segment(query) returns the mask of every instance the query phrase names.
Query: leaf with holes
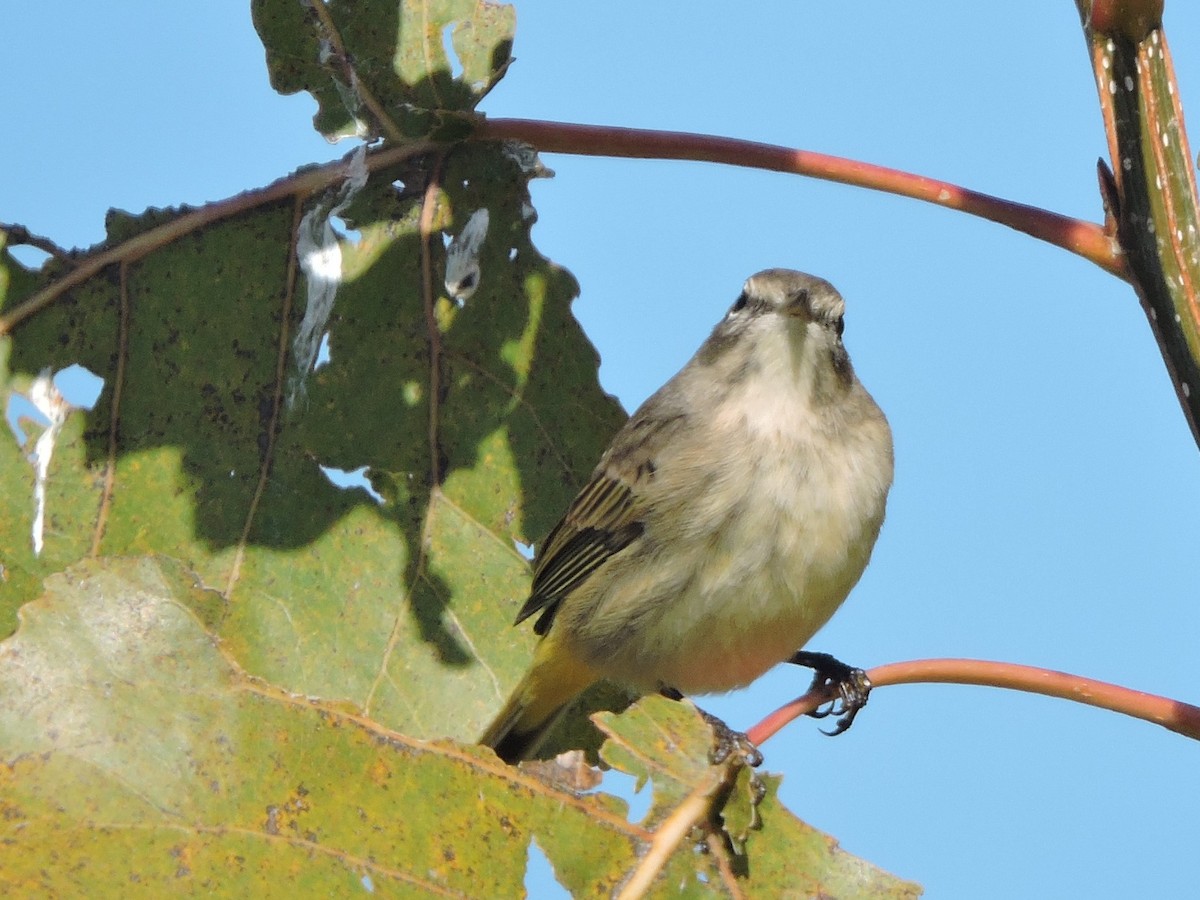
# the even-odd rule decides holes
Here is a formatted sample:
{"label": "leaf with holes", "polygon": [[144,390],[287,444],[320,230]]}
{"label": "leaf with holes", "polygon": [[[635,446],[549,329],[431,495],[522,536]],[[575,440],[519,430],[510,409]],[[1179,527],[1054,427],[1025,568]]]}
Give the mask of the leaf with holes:
{"label": "leaf with holes", "polygon": [[395,0],[359,0],[305,4],[289,0],[256,0],[252,5],[255,24],[268,50],[267,60],[273,86],[283,94],[308,90],[319,103],[314,126],[328,136],[383,134],[393,139],[426,134],[445,119],[445,111],[468,112],[502,75],[509,64],[515,24],[514,7],[480,0],[447,0],[399,3]]}
{"label": "leaf with holes", "polygon": [[680,888],[714,895],[781,896],[798,888],[804,895],[910,897],[913,889],[838,851],[826,837],[805,831],[769,797],[760,805],[761,825],[743,858],[735,860],[719,846],[699,855],[689,834],[658,862],[650,851],[688,792],[686,781],[705,768],[707,728],[689,707],[657,698],[606,725],[616,735],[674,741],[672,752],[652,753],[649,775],[670,800],[642,824],[628,822],[624,803],[604,794],[591,794],[566,770],[518,771],[501,764],[489,750],[404,738],[341,705],[304,699],[251,679],[231,658],[215,633],[227,604],[219,593],[201,588],[180,565],[159,557],[85,561],[48,580],[46,595],[22,609],[20,630],[0,646],[0,805],[7,836],[0,844],[0,891],[12,896],[94,894],[96,884],[133,884],[157,894],[216,893],[222,896],[341,895],[360,890],[391,895],[519,896],[531,843],[536,839],[559,879],[574,895],[611,894],[653,861],[653,895],[676,895]]}
{"label": "leaf with holes", "polygon": [[[625,415],[597,384],[597,357],[569,311],[577,285],[533,247],[529,179],[543,173],[529,148],[476,140],[447,142],[471,126],[474,105],[507,66],[513,11],[478,0],[406,3],[259,0],[254,11],[279,89],[313,91],[322,130],[382,133],[382,143],[208,207],[110,214],[104,245],[27,270],[0,243],[0,376],[8,398],[24,397],[36,414],[15,414],[20,439],[0,442],[0,637],[0,810],[8,828],[0,850],[0,886],[12,895],[89,893],[99,884],[134,882],[173,892],[346,894],[349,890],[506,896],[519,893],[533,839],[570,891],[610,893],[639,869],[646,853],[711,770],[686,706],[650,704],[614,726],[609,758],[638,757],[663,733],[673,742],[650,756],[657,800],[647,825],[628,823],[621,802],[559,778],[503,767],[490,752],[433,738],[473,739],[530,658],[531,631],[509,626],[529,587],[524,549],[548,533]],[[651,872],[657,891],[743,891],[733,861],[679,839]],[[103,381],[96,406],[36,415],[62,371],[78,364]],[[730,819],[749,854],[766,845],[743,810]],[[813,871],[844,874],[846,861],[816,854]],[[786,816],[772,815],[779,841],[799,834]]]}
{"label": "leaf with holes", "polygon": [[226,602],[219,594],[198,588],[185,570],[158,558],[86,561],[49,580],[46,596],[22,609],[20,631],[0,647],[0,809],[6,836],[0,844],[0,891],[7,896],[95,895],[98,885],[133,884],[154,894],[216,893],[221,896],[340,896],[365,889],[385,895],[515,896],[520,893],[531,834],[553,854],[562,879],[579,887],[632,866],[641,830],[625,821],[618,801],[603,796],[585,797],[513,774],[488,751],[406,739],[335,705],[305,700],[252,680],[228,658],[211,629]]}
{"label": "leaf with holes", "polygon": [[798,819],[778,802],[779,776],[763,775],[752,778],[750,770],[741,765],[713,765],[708,758],[713,744],[712,730],[691,705],[650,695],[624,714],[598,713],[595,718],[608,739],[601,752],[606,762],[637,779],[638,789],[652,782],[652,804],[641,825],[651,831],[650,842],[655,849],[670,839],[681,845],[661,857],[661,871],[643,871],[656,857],[654,850],[644,854],[636,875],[671,886],[677,881],[663,874],[698,831],[709,832],[703,843],[711,858],[703,879],[736,895],[743,892],[750,897],[848,897],[913,898],[921,894],[918,885],[902,881],[841,850],[836,841]]}
{"label": "leaf with holes", "polygon": [[[24,449],[8,442],[0,471],[9,514],[0,525],[0,609],[6,617],[35,594],[42,578],[85,555],[163,554],[181,561],[230,602],[219,630],[229,652],[246,670],[290,691],[350,701],[377,721],[415,735],[474,737],[527,660],[531,635],[510,625],[528,586],[528,565],[519,550],[548,532],[624,415],[597,385],[597,356],[570,314],[576,283],[532,246],[528,179],[538,173],[526,149],[481,142],[443,148],[416,142],[349,158],[210,207],[109,215],[107,244],[77,261],[51,261],[41,272],[28,272],[7,254],[0,258],[9,288],[0,307],[0,331],[12,331],[6,385],[19,392],[43,369],[82,364],[105,381],[96,409],[68,416],[48,471],[46,547],[38,557],[30,546],[33,474]],[[470,299],[452,300],[444,287],[446,243],[474,220]],[[459,3],[493,19],[463,18],[450,30],[500,59],[507,37],[494,23],[499,7]],[[338,472],[364,471],[362,487],[332,483]],[[68,281],[72,288],[44,304],[41,295]],[[460,46],[465,79],[480,74]],[[466,108],[475,96],[469,89],[454,100]]]}

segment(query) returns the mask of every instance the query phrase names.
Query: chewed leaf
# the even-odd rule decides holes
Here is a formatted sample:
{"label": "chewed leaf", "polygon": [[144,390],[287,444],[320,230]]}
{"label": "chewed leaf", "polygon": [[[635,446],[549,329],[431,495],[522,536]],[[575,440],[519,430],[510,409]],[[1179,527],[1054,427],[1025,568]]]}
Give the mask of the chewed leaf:
{"label": "chewed leaf", "polygon": [[[781,778],[763,774],[754,779],[747,768],[736,769],[733,783],[723,786],[721,767],[710,764],[713,735],[710,727],[691,704],[650,695],[620,715],[601,713],[594,717],[609,739],[602,749],[602,757],[614,767],[636,777],[640,786],[649,780],[653,791],[652,807],[642,824],[655,830],[655,839],[672,829],[700,791],[706,802],[695,814],[695,826],[703,828],[716,819],[725,827],[719,844],[744,860],[751,877],[743,887],[754,896],[916,898],[920,892],[919,886],[901,880],[840,849],[835,840],[803,822],[778,803],[777,793]],[[683,851],[691,845],[684,839]]]}
{"label": "chewed leaf", "polygon": [[[217,593],[198,588],[190,574],[168,561],[145,558],[86,562],[50,580],[46,596],[22,609],[20,631],[0,645],[0,807],[6,836],[0,843],[0,892],[7,896],[94,895],[97,885],[129,884],[161,896],[215,891],[223,896],[272,896],[285,888],[306,895],[344,896],[365,881],[388,897],[399,891],[460,896],[515,896],[521,891],[525,847],[534,832],[576,888],[589,873],[564,859],[563,838],[584,841],[610,855],[616,873],[629,864],[636,846],[634,830],[605,827],[613,818],[611,800],[582,800],[527,779],[516,787],[489,753],[404,739],[335,705],[308,701],[251,680],[223,654],[213,630],[225,606]],[[567,805],[566,816],[546,814]]]}
{"label": "chewed leaf", "polygon": [[503,74],[509,62],[515,25],[514,7],[480,0],[421,0],[401,3],[396,0],[359,0],[355,3],[287,0],[255,0],[252,6],[255,24],[268,50],[268,62],[273,86],[283,94],[306,89],[315,97],[320,108],[313,123],[326,137],[392,135],[388,126],[373,118],[381,109],[406,135],[424,134],[435,121],[428,111],[470,111]]}
{"label": "chewed leaf", "polygon": [[[31,550],[33,472],[16,440],[1,441],[0,610],[11,614],[39,590],[40,579],[89,553],[108,555],[162,553],[184,561],[232,602],[220,632],[228,652],[246,671],[307,696],[347,698],[391,727],[426,736],[473,737],[520,673],[533,636],[510,623],[528,589],[528,564],[516,547],[544,537],[624,417],[597,384],[597,357],[570,313],[575,281],[540,255],[531,243],[526,174],[499,145],[465,145],[443,163],[421,158],[374,172],[359,153],[339,168],[329,196],[302,195],[243,210],[160,246],[133,265],[108,269],[21,324],[12,335],[9,383],[27,386],[39,369],[80,363],[104,381],[94,409],[73,411],[57,434],[46,492],[45,549],[40,559]],[[446,264],[440,230],[460,235],[477,210],[488,210],[488,238],[475,247],[475,262],[485,274],[461,309],[441,294]],[[179,211],[154,211],[139,217],[112,216],[111,243],[177,224]],[[395,180],[418,183],[440,164],[442,190],[397,194]],[[328,472],[357,472],[364,489],[346,490]],[[328,223],[335,211],[357,238],[342,239]],[[430,212],[438,232],[421,236],[422,209]],[[303,384],[304,401],[287,406],[290,388]],[[312,225],[317,238],[302,241],[296,223]],[[329,271],[315,262],[340,259]]]}

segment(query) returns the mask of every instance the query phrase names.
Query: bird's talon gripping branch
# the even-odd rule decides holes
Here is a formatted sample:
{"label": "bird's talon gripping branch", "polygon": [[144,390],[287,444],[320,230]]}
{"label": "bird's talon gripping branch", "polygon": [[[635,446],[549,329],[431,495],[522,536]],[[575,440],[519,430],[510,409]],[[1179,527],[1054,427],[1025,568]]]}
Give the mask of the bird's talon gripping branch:
{"label": "bird's talon gripping branch", "polygon": [[814,669],[814,676],[810,691],[836,691],[837,696],[828,703],[809,713],[811,718],[822,719],[832,715],[837,717],[833,730],[821,732],[829,736],[837,736],[848,730],[859,712],[868,702],[871,684],[864,670],[847,665],[829,654],[804,651],[799,651],[790,658],[788,662]]}
{"label": "bird's talon gripping branch", "polygon": [[702,710],[698,710],[700,714],[713,730],[714,740],[713,747],[710,753],[710,761],[715,765],[722,765],[733,757],[743,765],[753,768],[758,767],[763,761],[762,753],[750,740],[746,734],[732,729],[720,719]]}

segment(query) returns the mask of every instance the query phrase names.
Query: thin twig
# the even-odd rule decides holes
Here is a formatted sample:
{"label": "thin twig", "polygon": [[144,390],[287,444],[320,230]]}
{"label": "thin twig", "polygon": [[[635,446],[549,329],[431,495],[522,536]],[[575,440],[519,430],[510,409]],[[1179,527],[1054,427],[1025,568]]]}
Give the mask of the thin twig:
{"label": "thin twig", "polygon": [[674,852],[695,826],[707,819],[712,798],[723,783],[723,778],[710,775],[699,784],[676,806],[671,814],[655,831],[650,847],[618,895],[616,900],[635,900],[644,896],[663,869]]}
{"label": "thin twig", "polygon": [[1003,224],[1086,258],[1109,273],[1128,280],[1125,260],[1116,242],[1098,225],[978,192],[951,183],[880,166],[809,151],[710,135],[518,119],[499,118],[485,120],[476,130],[476,138],[524,141],[544,151],[585,155],[703,161],[803,175],[900,195],[969,213]]}
{"label": "thin twig", "polygon": [[383,106],[359,77],[339,32],[324,0],[313,0],[312,7],[338,59],[349,82],[349,87],[373,115],[389,139],[402,144],[405,140],[405,136],[389,115]]}
{"label": "thin twig", "polygon": [[[1109,710],[1153,723],[1190,738],[1200,741],[1200,708],[1183,702],[1084,677],[1042,668],[990,661],[966,659],[927,659],[886,665],[872,669],[866,673],[874,689],[891,685],[919,683],[969,684],[1018,690],[1077,702]],[[773,712],[746,733],[754,744],[762,743],[791,721],[834,699],[832,690],[811,691]]]}

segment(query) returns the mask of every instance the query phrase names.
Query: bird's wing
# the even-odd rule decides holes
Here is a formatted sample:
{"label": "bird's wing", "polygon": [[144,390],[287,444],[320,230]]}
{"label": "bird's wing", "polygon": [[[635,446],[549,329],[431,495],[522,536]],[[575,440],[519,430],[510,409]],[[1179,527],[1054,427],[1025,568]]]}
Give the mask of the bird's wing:
{"label": "bird's wing", "polygon": [[564,517],[552,531],[538,554],[531,593],[516,619],[518,623],[538,612],[543,613],[535,625],[535,633],[545,634],[561,600],[615,553],[625,548],[642,533],[643,525],[633,514],[634,496],[631,486],[605,472],[597,472],[576,498]]}
{"label": "bird's wing", "polygon": [[684,415],[663,415],[648,402],[619,432],[594,473],[539,550],[535,564],[531,594],[516,617],[517,624],[538,612],[542,613],[534,627],[536,633],[543,634],[548,630],[562,600],[610,558],[627,547],[643,533],[644,526],[635,488],[638,482],[654,478],[655,458],[659,449],[684,424]]}

